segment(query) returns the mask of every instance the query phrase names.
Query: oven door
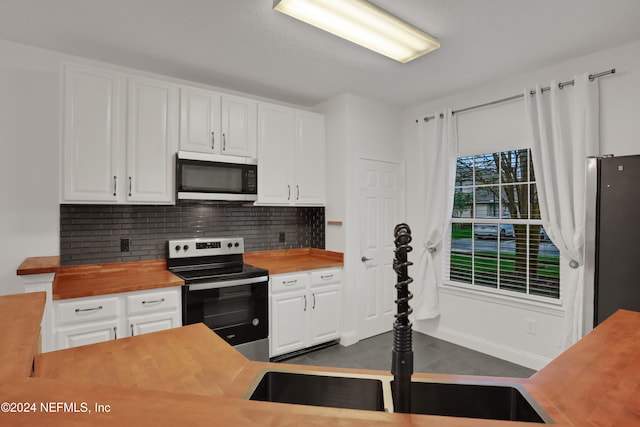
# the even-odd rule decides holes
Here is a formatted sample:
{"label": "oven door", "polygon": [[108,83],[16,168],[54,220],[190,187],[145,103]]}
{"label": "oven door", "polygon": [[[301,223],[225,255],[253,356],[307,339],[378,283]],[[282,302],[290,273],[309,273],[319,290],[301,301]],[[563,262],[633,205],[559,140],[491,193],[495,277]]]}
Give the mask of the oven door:
{"label": "oven door", "polygon": [[183,286],[183,324],[204,323],[232,346],[260,340],[268,337],[268,276],[254,278],[193,284]]}

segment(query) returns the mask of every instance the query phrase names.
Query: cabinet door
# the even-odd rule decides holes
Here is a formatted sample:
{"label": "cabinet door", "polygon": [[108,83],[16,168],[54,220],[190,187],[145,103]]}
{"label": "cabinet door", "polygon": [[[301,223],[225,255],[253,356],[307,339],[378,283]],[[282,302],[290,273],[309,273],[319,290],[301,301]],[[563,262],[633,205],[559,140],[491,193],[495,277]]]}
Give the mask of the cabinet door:
{"label": "cabinet door", "polygon": [[307,325],[307,314],[310,307],[308,303],[306,292],[297,293],[272,296],[271,313],[272,317],[271,332],[271,351],[270,356],[274,356],[286,353],[306,347]]}
{"label": "cabinet door", "polygon": [[70,348],[112,340],[118,338],[118,330],[119,322],[116,318],[114,320],[95,323],[88,323],[70,327],[60,328],[57,331],[57,350]]}
{"label": "cabinet door", "polygon": [[135,77],[129,79],[127,157],[127,177],[126,188],[127,200],[131,202],[164,203],[174,203],[174,169],[175,155],[178,146],[177,125],[177,86],[165,82]]}
{"label": "cabinet door", "polygon": [[259,121],[258,144],[258,203],[269,204],[290,204],[292,193],[292,171],[294,138],[294,111],[288,108],[267,104],[260,104],[258,112]]}
{"label": "cabinet door", "polygon": [[311,307],[311,340],[309,345],[314,345],[339,338],[340,332],[340,286],[331,286],[329,287],[321,287],[312,289],[310,305]]}
{"label": "cabinet door", "polygon": [[129,333],[133,336],[170,329],[181,326],[181,320],[178,312],[171,312],[167,313],[159,313],[141,316],[129,317]]}
{"label": "cabinet door", "polygon": [[249,99],[227,95],[223,95],[221,102],[221,119],[222,143],[221,154],[251,157],[256,157],[257,125],[257,103]]}
{"label": "cabinet door", "polygon": [[325,144],[325,125],[324,116],[317,114],[305,112],[296,112],[296,141],[294,170],[295,168],[295,191],[294,200],[297,205],[325,205],[326,161]]}
{"label": "cabinet door", "polygon": [[123,197],[124,181],[124,164],[120,160],[123,155],[124,143],[124,101],[126,80],[123,75],[93,68],[67,64],[63,69],[64,81],[63,160],[62,170],[63,182],[62,202],[114,202]]}
{"label": "cabinet door", "polygon": [[206,90],[188,87],[181,87],[180,92],[180,138],[179,145],[181,150],[197,152],[219,154],[222,146],[222,137],[220,129],[220,94]]}

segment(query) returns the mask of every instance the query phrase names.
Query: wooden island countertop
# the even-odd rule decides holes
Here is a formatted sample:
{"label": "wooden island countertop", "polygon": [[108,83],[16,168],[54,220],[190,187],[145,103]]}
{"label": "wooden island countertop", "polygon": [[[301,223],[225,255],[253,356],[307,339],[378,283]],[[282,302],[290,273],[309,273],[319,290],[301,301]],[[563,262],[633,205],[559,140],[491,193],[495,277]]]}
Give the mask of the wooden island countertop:
{"label": "wooden island countertop", "polygon": [[3,326],[3,331],[0,337],[0,384],[13,379],[27,377],[31,374],[35,355],[40,352],[40,325],[44,311],[46,294],[42,291],[37,293],[19,294],[0,297],[0,322]]}
{"label": "wooden island countertop", "polygon": [[[267,426],[287,425],[338,426],[434,426],[445,427],[532,426],[527,423],[376,412],[249,401],[241,398],[259,373],[265,368],[318,370],[390,375],[385,372],[275,364],[249,361],[203,325],[198,324],[161,332],[49,353],[36,356],[34,378],[22,373],[3,378],[0,382],[0,402],[63,402],[68,407],[47,412],[39,406],[32,412],[0,413],[0,425],[38,425],[59,426],[82,425],[155,426],[174,425]],[[640,424],[640,314],[621,310],[529,379],[492,379],[516,382],[524,386],[559,426],[635,426]],[[37,333],[33,325],[39,323],[39,313],[12,311],[25,319],[34,316],[30,322],[14,324],[20,329],[21,342],[31,342]],[[472,378],[453,375],[437,375],[425,373],[415,377],[451,380]],[[6,334],[0,337],[0,348],[4,349],[13,342]],[[42,296],[28,294],[37,304],[43,304]],[[24,366],[24,359],[2,361]],[[83,412],[83,403],[90,412]]]}

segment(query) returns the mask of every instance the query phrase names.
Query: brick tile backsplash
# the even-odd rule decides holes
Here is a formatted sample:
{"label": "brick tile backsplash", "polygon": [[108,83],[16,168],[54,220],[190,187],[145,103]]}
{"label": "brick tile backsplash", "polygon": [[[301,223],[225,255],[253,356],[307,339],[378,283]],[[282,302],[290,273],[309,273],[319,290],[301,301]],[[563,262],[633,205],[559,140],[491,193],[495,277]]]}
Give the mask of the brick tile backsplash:
{"label": "brick tile backsplash", "polygon": [[[62,266],[85,264],[164,259],[167,255],[167,240],[198,237],[244,237],[246,252],[256,251],[310,247],[323,249],[325,242],[325,227],[324,208],[258,207],[233,204],[211,204],[192,202],[171,206],[159,205],[60,205],[60,257]],[[130,252],[120,252],[120,238],[130,238]],[[279,232],[285,232],[285,243],[279,243]]]}

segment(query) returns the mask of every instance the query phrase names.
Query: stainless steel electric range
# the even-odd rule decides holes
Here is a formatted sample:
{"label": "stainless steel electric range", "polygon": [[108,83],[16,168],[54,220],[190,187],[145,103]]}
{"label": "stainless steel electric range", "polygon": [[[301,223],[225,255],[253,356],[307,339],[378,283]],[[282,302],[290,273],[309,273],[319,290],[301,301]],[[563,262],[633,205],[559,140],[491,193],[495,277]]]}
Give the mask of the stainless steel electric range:
{"label": "stainless steel electric range", "polygon": [[182,295],[183,325],[202,322],[251,360],[269,361],[269,351],[268,271],[243,263],[244,243],[243,238],[200,238],[195,239],[169,240],[168,245],[168,255],[167,266],[170,271],[185,280]]}

